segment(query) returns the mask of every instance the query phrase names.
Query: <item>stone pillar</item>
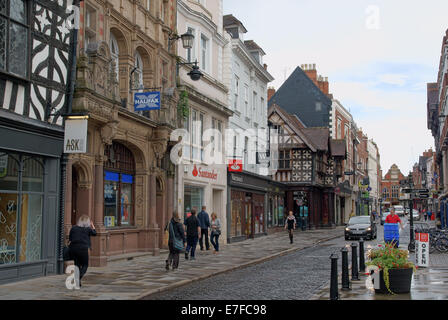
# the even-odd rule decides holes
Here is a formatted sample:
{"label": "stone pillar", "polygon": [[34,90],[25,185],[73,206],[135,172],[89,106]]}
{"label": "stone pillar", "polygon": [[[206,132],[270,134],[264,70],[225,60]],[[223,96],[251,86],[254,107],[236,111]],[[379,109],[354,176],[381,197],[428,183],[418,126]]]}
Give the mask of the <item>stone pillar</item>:
{"label": "stone pillar", "polygon": [[169,173],[167,179],[167,217],[166,217],[168,221],[171,219],[174,209],[174,174]]}
{"label": "stone pillar", "polygon": [[92,214],[92,218],[97,232],[97,236],[91,238],[92,245],[91,256],[91,266],[99,267],[107,265],[107,233],[105,229],[103,218],[104,212],[104,180],[103,161],[103,157],[99,156],[96,160],[94,170],[94,184],[93,188],[94,198],[94,211]]}
{"label": "stone pillar", "polygon": [[154,255],[159,255],[159,241],[158,237],[159,237],[158,233],[159,229],[156,216],[157,212],[156,179],[156,173],[154,168],[149,175],[148,184],[148,188],[149,196],[148,194],[149,204],[148,206],[149,210],[149,247],[151,251],[152,251]]}

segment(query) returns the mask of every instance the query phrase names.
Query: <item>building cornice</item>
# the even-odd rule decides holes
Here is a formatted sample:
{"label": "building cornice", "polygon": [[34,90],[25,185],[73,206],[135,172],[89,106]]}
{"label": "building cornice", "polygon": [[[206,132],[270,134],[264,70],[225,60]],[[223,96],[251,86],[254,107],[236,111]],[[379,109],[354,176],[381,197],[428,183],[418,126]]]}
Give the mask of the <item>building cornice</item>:
{"label": "building cornice", "polygon": [[218,26],[208,17],[204,14],[200,12],[194,10],[190,7],[182,0],[177,0],[177,8],[178,14],[181,14],[187,18],[187,21],[194,21],[204,26],[209,32],[213,34],[213,41],[217,42],[220,46],[224,46],[229,42],[224,38],[223,34],[218,33]]}
{"label": "building cornice", "polygon": [[235,53],[245,61],[249,66],[250,64],[250,69],[254,69],[256,72],[258,77],[268,83],[274,81],[273,77],[264,67],[254,60],[247,48],[244,44],[240,39],[232,39],[232,48]]}

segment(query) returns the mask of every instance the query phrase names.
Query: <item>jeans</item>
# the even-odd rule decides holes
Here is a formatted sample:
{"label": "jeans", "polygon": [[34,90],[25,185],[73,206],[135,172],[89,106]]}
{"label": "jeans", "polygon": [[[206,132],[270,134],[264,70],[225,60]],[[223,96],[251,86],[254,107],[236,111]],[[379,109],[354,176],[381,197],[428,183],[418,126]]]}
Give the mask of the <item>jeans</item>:
{"label": "jeans", "polygon": [[186,256],[189,252],[191,257],[195,257],[195,252],[198,241],[198,236],[193,236],[195,237],[189,236],[187,236],[187,240],[186,252]]}
{"label": "jeans", "polygon": [[200,247],[202,251],[203,249],[203,239],[205,239],[205,246],[208,251],[210,246],[209,244],[208,235],[208,229],[201,229],[201,236],[199,240],[200,242]]}
{"label": "jeans", "polygon": [[210,241],[216,251],[219,251],[219,244],[218,239],[219,241],[219,235],[217,234],[212,232],[210,237]]}
{"label": "jeans", "polygon": [[169,253],[167,261],[168,261],[168,265],[171,265],[173,269],[177,269],[179,264],[179,250],[174,249],[173,244],[174,243],[169,243],[169,249],[170,253]]}

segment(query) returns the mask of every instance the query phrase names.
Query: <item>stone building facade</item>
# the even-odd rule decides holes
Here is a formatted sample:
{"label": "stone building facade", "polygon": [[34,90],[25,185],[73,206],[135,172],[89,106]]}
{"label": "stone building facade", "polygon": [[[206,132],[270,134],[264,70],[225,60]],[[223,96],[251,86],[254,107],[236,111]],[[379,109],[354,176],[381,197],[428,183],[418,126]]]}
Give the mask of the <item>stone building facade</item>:
{"label": "stone building facade", "polygon": [[[82,214],[89,215],[97,228],[98,236],[92,238],[91,266],[104,266],[110,258],[131,253],[144,252],[158,253],[163,244],[163,230],[172,213],[174,205],[174,168],[169,159],[169,135],[177,126],[176,55],[177,44],[169,41],[176,28],[176,0],[132,1],[128,0],[104,2],[99,0],[81,1],[80,20],[80,34],[78,46],[77,82],[72,111],[89,115],[87,153],[70,156],[67,172],[67,186],[65,202],[65,227],[66,235]],[[157,91],[161,93],[161,106],[159,110],[143,111],[134,111],[134,92]]]}

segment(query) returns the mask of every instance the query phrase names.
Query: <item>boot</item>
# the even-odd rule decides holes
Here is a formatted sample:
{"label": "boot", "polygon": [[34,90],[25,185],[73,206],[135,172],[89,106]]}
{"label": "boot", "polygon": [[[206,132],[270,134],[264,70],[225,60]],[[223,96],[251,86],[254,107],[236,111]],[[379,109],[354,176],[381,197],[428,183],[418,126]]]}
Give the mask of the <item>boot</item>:
{"label": "boot", "polygon": [[188,260],[189,259],[188,256],[188,252],[185,252],[185,259]]}
{"label": "boot", "polygon": [[167,261],[166,259],[166,269],[168,272],[170,265],[168,259]]}

